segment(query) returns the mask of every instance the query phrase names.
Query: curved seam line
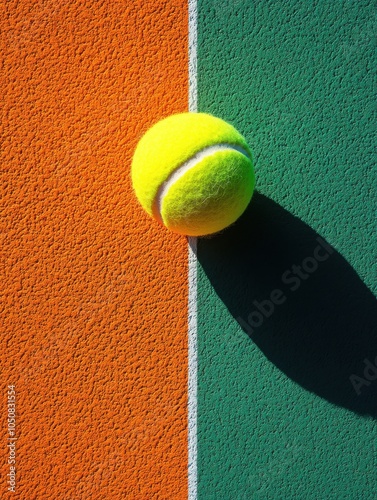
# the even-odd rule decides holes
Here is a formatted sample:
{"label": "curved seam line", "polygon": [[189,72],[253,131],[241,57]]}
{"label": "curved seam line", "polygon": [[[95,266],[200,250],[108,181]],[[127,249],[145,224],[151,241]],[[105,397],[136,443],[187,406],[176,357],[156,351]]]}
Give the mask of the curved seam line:
{"label": "curved seam line", "polygon": [[250,155],[247,150],[240,146],[223,143],[206,147],[196,153],[182,164],[178,165],[169,175],[165,181],[160,186],[155,197],[152,210],[155,217],[161,222],[163,222],[161,212],[163,201],[169,190],[178,180],[190,170],[195,167],[204,159],[218,152],[229,150],[235,151],[240,153],[251,160]]}

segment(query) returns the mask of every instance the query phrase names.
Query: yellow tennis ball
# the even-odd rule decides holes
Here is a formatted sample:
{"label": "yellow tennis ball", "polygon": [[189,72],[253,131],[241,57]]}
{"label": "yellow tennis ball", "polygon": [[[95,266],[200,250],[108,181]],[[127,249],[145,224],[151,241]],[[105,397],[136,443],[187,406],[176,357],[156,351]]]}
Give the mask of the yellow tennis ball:
{"label": "yellow tennis ball", "polygon": [[190,236],[208,235],[220,231],[236,221],[245,210],[253,194],[255,179],[251,152],[243,136],[231,125],[220,119],[206,113],[182,113],[169,116],[153,126],[147,131],[138,144],[133,158],[131,172],[133,188],[140,203],[147,213],[174,232]]}

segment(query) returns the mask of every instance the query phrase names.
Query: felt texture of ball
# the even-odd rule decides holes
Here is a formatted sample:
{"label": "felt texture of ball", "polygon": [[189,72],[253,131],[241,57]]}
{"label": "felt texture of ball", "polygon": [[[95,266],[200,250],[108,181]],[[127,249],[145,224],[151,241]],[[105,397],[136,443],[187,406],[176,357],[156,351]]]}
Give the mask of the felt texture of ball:
{"label": "felt texture of ball", "polygon": [[245,210],[253,194],[255,183],[252,155],[245,139],[233,126],[221,119],[205,113],[188,113],[172,115],[160,121],[150,128],[140,140],[134,154],[131,170],[133,188],[140,203],[147,213],[174,232],[189,236],[203,236],[218,232],[235,222]]}

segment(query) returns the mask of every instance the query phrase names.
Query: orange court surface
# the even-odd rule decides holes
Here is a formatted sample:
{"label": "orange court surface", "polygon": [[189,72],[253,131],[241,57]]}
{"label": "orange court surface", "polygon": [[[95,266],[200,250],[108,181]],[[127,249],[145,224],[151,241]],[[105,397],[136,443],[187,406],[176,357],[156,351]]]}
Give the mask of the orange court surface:
{"label": "orange court surface", "polygon": [[[163,490],[163,498],[187,498],[187,241],[150,224],[132,193],[129,172],[132,155],[139,137],[161,116],[188,110],[187,4],[183,1],[103,2],[20,1],[3,2],[1,8],[1,85],[3,97],[1,128],[2,199],[2,345],[1,376],[5,409],[7,384],[15,384],[17,401],[16,494],[18,499],[62,499],[152,498]],[[2,446],[2,498],[13,498],[3,481],[9,471],[6,437]],[[1,412],[2,430],[6,429],[6,412]]]}

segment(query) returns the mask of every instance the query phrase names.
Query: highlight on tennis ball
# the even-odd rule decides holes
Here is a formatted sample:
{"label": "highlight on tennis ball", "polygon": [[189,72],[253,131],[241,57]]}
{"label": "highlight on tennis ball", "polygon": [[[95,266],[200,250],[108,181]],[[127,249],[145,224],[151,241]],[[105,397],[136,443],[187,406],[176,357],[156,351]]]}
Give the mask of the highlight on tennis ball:
{"label": "highlight on tennis ball", "polygon": [[206,113],[192,113],[188,112],[172,115],[160,121],[150,128],[140,140],[134,154],[131,170],[132,183],[137,198],[146,212],[173,232],[189,236],[203,236],[218,232],[235,222],[245,210],[251,199],[255,184],[255,177],[251,152],[244,137],[231,125],[223,120]]}

